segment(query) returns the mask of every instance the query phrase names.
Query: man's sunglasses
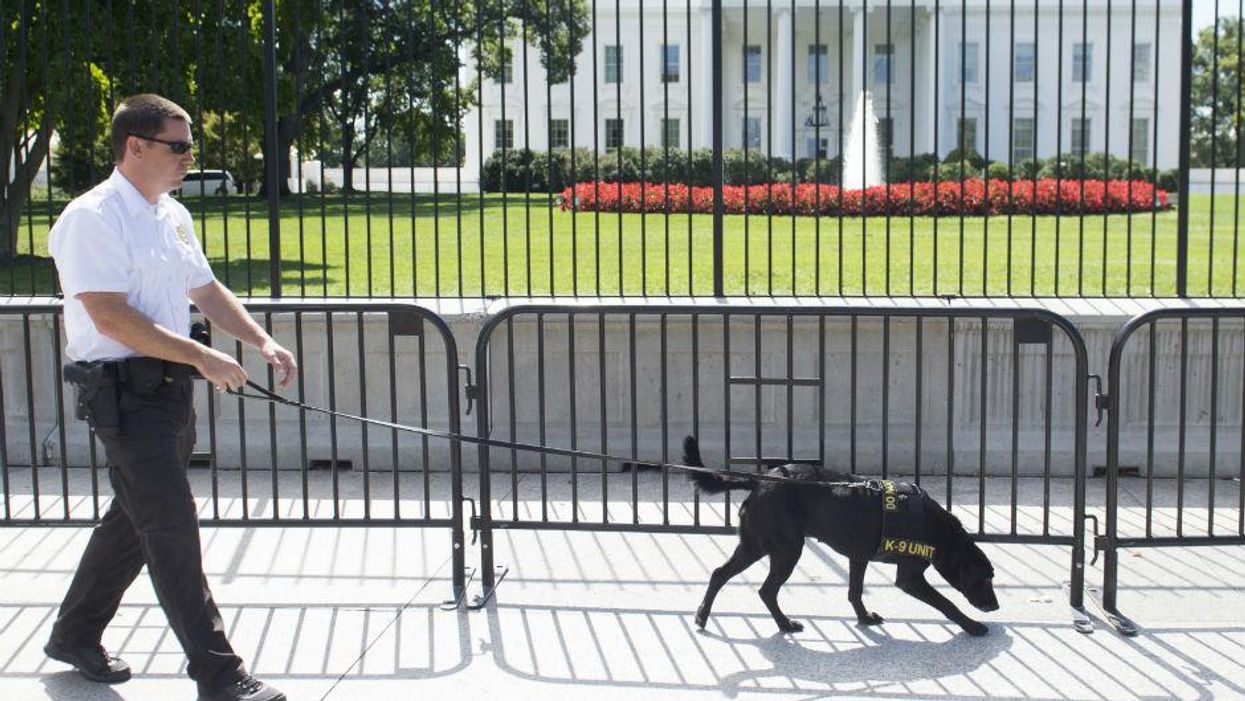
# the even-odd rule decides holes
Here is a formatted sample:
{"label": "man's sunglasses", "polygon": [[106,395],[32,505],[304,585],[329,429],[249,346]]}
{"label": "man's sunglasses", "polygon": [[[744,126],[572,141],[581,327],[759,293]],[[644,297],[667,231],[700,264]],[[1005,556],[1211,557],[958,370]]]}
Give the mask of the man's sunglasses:
{"label": "man's sunglasses", "polygon": [[171,141],[132,132],[128,135],[142,139],[159,143],[168,146],[171,152],[178,155],[182,155],[192,150],[194,146],[193,142],[183,141]]}

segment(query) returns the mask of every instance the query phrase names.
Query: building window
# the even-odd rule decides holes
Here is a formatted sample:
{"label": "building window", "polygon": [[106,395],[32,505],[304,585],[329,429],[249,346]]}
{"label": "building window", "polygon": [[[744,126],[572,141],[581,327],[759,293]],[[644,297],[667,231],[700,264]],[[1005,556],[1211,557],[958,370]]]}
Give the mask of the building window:
{"label": "building window", "polygon": [[1071,151],[1075,154],[1085,154],[1089,149],[1091,119],[1087,119],[1072,118],[1071,135]]}
{"label": "building window", "polygon": [[503,48],[498,73],[494,76],[496,84],[508,84],[513,82],[513,55],[509,48]]}
{"label": "building window", "polygon": [[827,46],[823,44],[809,44],[808,48],[807,61],[807,84],[828,83],[829,70]]}
{"label": "building window", "polygon": [[978,43],[974,42],[962,42],[957,53],[957,59],[959,62],[959,69],[956,73],[964,84],[976,84],[978,81]]}
{"label": "building window", "polygon": [[970,149],[977,152],[977,118],[961,118],[957,120],[957,127],[956,138],[957,148],[961,150]]}
{"label": "building window", "polygon": [[883,85],[893,83],[894,78],[893,73],[893,65],[894,49],[893,44],[876,44],[874,51],[873,73],[874,83]]}
{"label": "building window", "polygon": [[495,149],[509,149],[514,147],[514,135],[513,120],[508,119],[506,120],[495,120]]}
{"label": "building window", "polygon": [[680,49],[679,45],[662,45],[661,50],[662,71],[661,80],[664,83],[678,83],[680,76]]}
{"label": "building window", "polygon": [[745,148],[758,149],[761,147],[761,121],[759,117],[745,117],[743,123],[743,139]]}
{"label": "building window", "polygon": [[1134,83],[1147,83],[1150,81],[1151,69],[1151,44],[1147,43],[1139,43],[1133,45],[1133,66],[1132,75]]}
{"label": "building window", "polygon": [[1035,158],[1035,120],[1031,118],[1015,118],[1013,123],[1012,144],[1012,163],[1018,163]]}
{"label": "building window", "polygon": [[1131,144],[1130,159],[1137,164],[1143,165],[1149,162],[1150,120],[1146,118],[1136,118],[1132,120],[1131,133]]}
{"label": "building window", "polygon": [[552,119],[549,126],[550,130],[550,148],[556,149],[569,147],[569,121],[566,119]]}
{"label": "building window", "polygon": [[894,122],[893,118],[885,117],[877,119],[877,139],[878,149],[888,164],[893,155],[893,126]]}
{"label": "building window", "polygon": [[1072,81],[1078,83],[1087,82],[1092,76],[1092,44],[1077,43],[1073,45],[1073,54]]}
{"label": "building window", "polygon": [[676,148],[680,146],[680,137],[681,133],[680,126],[680,120],[676,118],[662,119],[662,146]]}
{"label": "building window", "polygon": [[605,83],[621,83],[622,71],[622,47],[617,45],[606,45],[604,59],[605,67]]}
{"label": "building window", "polygon": [[1034,82],[1036,75],[1036,45],[1032,43],[1017,43],[1015,47],[1014,68],[1014,82]]}
{"label": "building window", "polygon": [[613,150],[623,147],[624,120],[620,119],[607,118],[605,121],[605,146],[607,150]]}
{"label": "building window", "polygon": [[761,49],[760,45],[747,45],[744,50],[744,61],[745,83],[760,83],[762,76],[762,70]]}

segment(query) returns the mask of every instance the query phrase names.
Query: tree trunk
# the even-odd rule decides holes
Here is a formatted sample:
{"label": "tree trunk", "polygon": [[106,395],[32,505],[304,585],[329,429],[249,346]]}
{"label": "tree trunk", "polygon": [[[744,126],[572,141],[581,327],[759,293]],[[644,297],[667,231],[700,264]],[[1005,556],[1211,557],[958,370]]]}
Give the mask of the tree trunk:
{"label": "tree trunk", "polygon": [[355,133],[354,129],[349,122],[342,122],[342,129],[343,151],[342,165],[343,177],[342,192],[354,192],[353,181],[353,172],[355,168],[354,160],[356,156],[356,152],[353,147],[354,143]]}
{"label": "tree trunk", "polygon": [[[299,130],[300,117],[297,113],[287,115],[279,115],[277,131],[277,151],[274,157],[265,152],[265,159],[272,157],[277,158],[278,172],[278,196],[283,197],[292,193],[288,183],[292,172],[290,153],[295,139]],[[263,197],[267,196],[267,162],[265,162],[264,172],[258,192],[258,196]],[[264,142],[266,148],[267,138]]]}
{"label": "tree trunk", "polygon": [[11,261],[16,255],[20,223],[24,208],[29,199],[31,186],[37,172],[47,156],[50,136],[50,120],[46,116],[31,146],[27,151],[25,159],[14,164],[14,178],[5,184],[3,194],[0,198],[0,260]]}

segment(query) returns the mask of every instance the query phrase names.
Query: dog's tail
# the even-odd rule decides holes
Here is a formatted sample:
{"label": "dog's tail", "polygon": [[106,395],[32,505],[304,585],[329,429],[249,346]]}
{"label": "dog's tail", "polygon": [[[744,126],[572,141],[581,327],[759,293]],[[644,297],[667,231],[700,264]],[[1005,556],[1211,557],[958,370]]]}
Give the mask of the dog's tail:
{"label": "dog's tail", "polygon": [[[710,494],[715,494],[731,490],[752,490],[758,485],[758,481],[747,477],[731,475],[715,474],[711,472],[699,471],[691,471],[688,476],[700,491]],[[704,467],[697,440],[691,435],[685,437],[683,444],[683,463],[689,466]]]}

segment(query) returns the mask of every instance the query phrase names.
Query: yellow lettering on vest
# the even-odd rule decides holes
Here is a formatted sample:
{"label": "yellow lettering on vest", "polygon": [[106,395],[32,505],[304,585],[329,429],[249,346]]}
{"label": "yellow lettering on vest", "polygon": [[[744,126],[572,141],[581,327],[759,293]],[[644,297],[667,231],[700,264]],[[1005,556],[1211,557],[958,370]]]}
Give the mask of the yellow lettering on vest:
{"label": "yellow lettering on vest", "polygon": [[882,481],[883,499],[884,510],[891,511],[897,510],[898,507],[896,489],[895,484],[889,480]]}
{"label": "yellow lettering on vest", "polygon": [[935,547],[931,545],[909,540],[890,538],[884,538],[882,545],[882,549],[884,553],[917,557],[928,559],[932,559],[935,552]]}

